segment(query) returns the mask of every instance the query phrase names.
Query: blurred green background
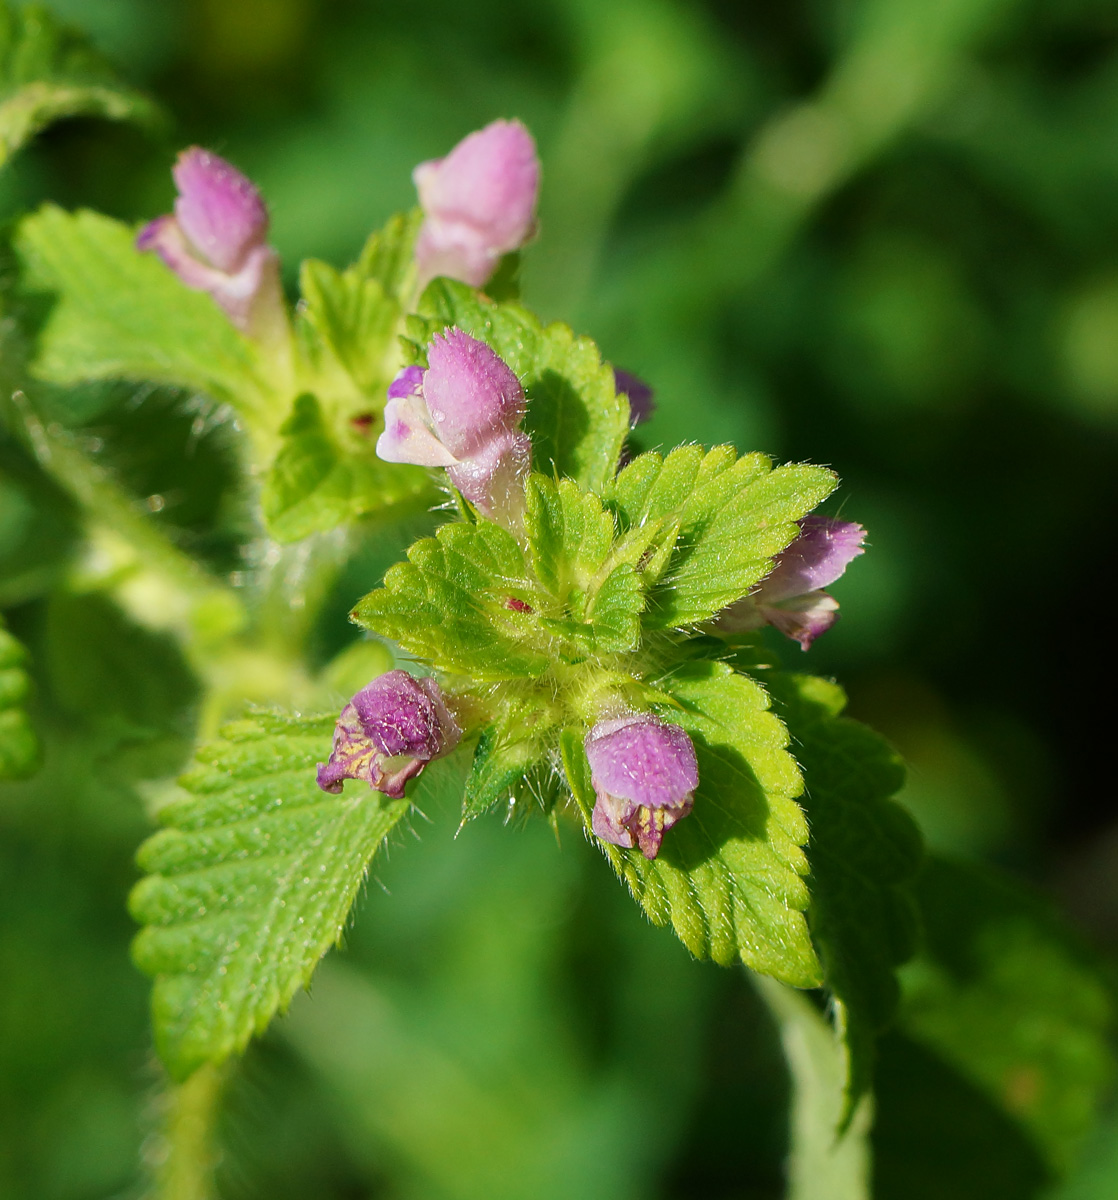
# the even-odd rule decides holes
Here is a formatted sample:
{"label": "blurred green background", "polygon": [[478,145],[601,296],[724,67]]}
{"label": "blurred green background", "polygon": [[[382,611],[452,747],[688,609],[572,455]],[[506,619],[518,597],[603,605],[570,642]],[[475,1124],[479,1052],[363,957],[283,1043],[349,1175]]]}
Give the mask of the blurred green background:
{"label": "blurred green background", "polygon": [[[0,177],[0,220],[50,200],[138,221],[169,209],[173,152],[196,142],[227,156],[263,186],[290,281],[308,254],[343,265],[390,212],[413,204],[410,169],[496,116],[520,116],[536,134],[545,171],[538,243],[525,254],[525,301],[595,337],[607,357],[653,383],[660,407],[641,444],[728,440],[781,458],[832,463],[845,480],[836,511],[869,527],[871,548],[837,587],[843,619],[811,652],[811,667],[848,685],[854,713],[890,736],[912,765],[904,797],[937,852],[1008,868],[1057,899],[1098,953],[1118,950],[1118,818],[1111,775],[1110,636],[1118,426],[1118,4],[1113,0],[805,0],[759,5],[661,0],[381,3],[335,0],[54,0],[51,4],[173,114],[162,136],[80,119],[53,127]],[[589,845],[487,820],[453,838],[456,798],[450,780],[433,789],[368,886],[348,943],[230,1081],[217,1178],[225,1198],[780,1197],[788,1085],[773,1027],[743,974],[693,963],[669,934],[648,927]],[[160,1157],[158,1083],[146,1022],[147,983],[128,962],[131,855],[146,829],[144,789],[188,754],[194,685],[171,645],[134,629],[105,601],[54,590],[74,545],[73,513],[25,457],[0,449],[0,603],[36,661],[37,719],[48,740],[45,772],[0,794],[0,1197],[61,1200],[140,1196]],[[877,1195],[1102,1199],[1118,1195],[1118,1114],[1104,1115],[1062,1192],[1016,1125],[929,1053],[909,1028],[883,1046]],[[162,494],[181,540],[223,570],[235,569],[236,520],[213,485],[232,470],[227,433],[172,394],[105,387],[84,394],[82,427],[137,495]],[[348,637],[343,612],[396,552],[381,542],[354,566],[319,635],[324,656]],[[948,1110],[967,1128],[929,1132]]]}

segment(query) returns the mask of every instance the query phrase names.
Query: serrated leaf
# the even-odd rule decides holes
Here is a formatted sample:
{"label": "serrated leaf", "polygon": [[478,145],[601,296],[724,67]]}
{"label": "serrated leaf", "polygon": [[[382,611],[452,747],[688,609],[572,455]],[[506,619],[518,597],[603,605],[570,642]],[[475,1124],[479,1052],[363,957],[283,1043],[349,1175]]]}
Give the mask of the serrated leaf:
{"label": "serrated leaf", "polygon": [[27,778],[34,774],[40,764],[41,746],[25,708],[30,689],[30,680],[26,670],[27,650],[8,630],[0,617],[0,780],[14,780]]}
{"label": "serrated leaf", "polygon": [[917,929],[913,882],[922,858],[920,833],[907,813],[889,799],[904,783],[904,767],[898,755],[880,736],[858,722],[839,716],[847,700],[835,683],[811,676],[767,672],[765,679],[778,713],[790,731],[793,750],[804,776],[805,790],[801,800],[812,830],[807,852],[811,868],[811,927],[824,968],[826,986],[838,1000],[836,1019],[847,1044],[849,1071],[842,1123],[849,1121],[859,1100],[871,1088],[875,1039],[893,1020],[901,994],[894,970],[914,953]]}
{"label": "serrated leaf", "polygon": [[[654,924],[670,924],[693,955],[727,965],[739,959],[755,970],[797,987],[817,987],[822,977],[804,914],[809,902],[806,859],[807,821],[794,799],[802,790],[801,776],[788,749],[788,732],[769,708],[768,697],[756,682],[719,663],[696,663],[683,667],[660,685],[673,703],[659,714],[686,729],[695,744],[700,779],[692,813],[667,833],[658,857],[650,862],[637,851],[601,843],[603,850]],[[594,797],[581,735],[567,730],[563,736],[563,762],[577,802],[589,829]]]}
{"label": "serrated leaf", "polygon": [[827,469],[804,464],[772,468],[769,459],[757,453],[739,457],[731,446],[719,446],[705,453],[700,447],[688,446],[673,450],[664,460],[656,453],[643,454],[621,471],[605,490],[602,498],[616,511],[626,530],[639,530],[652,520],[660,522],[664,530],[640,565],[649,592],[645,628],[671,628],[704,621],[747,593],[771,568],[771,561],[798,533],[795,522],[813,509],[833,490],[837,478]]}
{"label": "serrated leaf", "polygon": [[493,807],[514,797],[519,785],[523,784],[527,776],[540,765],[546,754],[546,746],[536,737],[509,740],[495,724],[482,730],[474,754],[470,773],[466,781],[463,802],[463,823],[481,815]]}
{"label": "serrated leaf", "polygon": [[363,278],[376,281],[387,296],[395,298],[404,309],[408,309],[416,277],[414,254],[415,241],[423,219],[422,210],[417,207],[405,213],[396,214],[379,230],[370,235],[355,265],[356,272]]}
{"label": "serrated leaf", "polygon": [[568,326],[556,323],[544,327],[529,311],[515,304],[495,304],[461,283],[438,278],[426,288],[419,305],[419,316],[409,320],[409,333],[422,345],[449,326],[456,326],[490,345],[521,379],[528,401],[525,426],[532,438],[534,468],[541,473],[569,477],[591,491],[600,490],[614,474],[628,429],[628,401],[617,395],[612,368],[602,362],[597,346],[587,338],[576,338]]}
{"label": "serrated leaf", "polygon": [[221,739],[201,747],[196,767],[180,781],[188,796],[165,807],[159,816],[168,827],[150,838],[139,850],[138,861],[147,875],[134,889],[129,903],[134,917],[145,926],[134,942],[134,956],[141,969],[154,977],[153,1012],[158,1050],[173,1075],[183,1078],[204,1062],[218,1062],[241,1049],[306,985],[320,957],[337,941],[373,853],[407,808],[407,801],[394,801],[351,781],[338,797],[321,791],[315,784],[315,765],[329,753],[334,717],[294,718],[263,714],[227,726]]}
{"label": "serrated leaf", "polygon": [[261,502],[270,532],[280,542],[294,542],[312,533],[332,529],[350,519],[375,513],[383,515],[400,508],[426,505],[435,496],[429,473],[417,467],[382,463],[368,440],[348,451],[342,448],[326,423],[317,399],[308,393],[297,398],[291,415],[281,428],[281,447],[265,481]]}
{"label": "serrated leaf", "polygon": [[905,996],[901,1020],[904,1031],[944,1059],[1022,1127],[1055,1172],[1065,1171],[1072,1163],[1116,1068],[1110,1041],[1115,1016],[1113,999],[1098,965],[1044,901],[988,869],[930,859],[916,885],[925,935],[922,953],[902,974]]}
{"label": "serrated leaf", "polygon": [[408,561],[394,566],[386,573],[384,586],[370,593],[360,601],[350,616],[359,624],[391,640],[432,665],[483,682],[539,677],[549,668],[549,655],[522,640],[528,618],[507,606],[509,597],[529,586],[524,553],[510,533],[492,523],[483,520],[477,524],[453,523],[440,527],[435,537],[421,539],[408,550]]}
{"label": "serrated leaf", "polygon": [[20,223],[14,241],[24,268],[24,283],[30,290],[56,293],[57,299],[43,329],[33,373],[53,383],[70,384],[92,379],[122,379],[163,383],[201,391],[242,411],[267,409],[269,394],[264,387],[256,348],[237,332],[209,296],[186,288],[156,256],[136,251],[134,230],[112,219],[84,210],[71,214],[49,203]]}
{"label": "serrated leaf", "polygon": [[[351,380],[360,394],[376,401],[376,412],[383,411],[386,387],[396,372],[400,358],[397,330],[402,315],[399,303],[387,294],[378,280],[362,275],[354,267],[342,272],[319,260],[304,260],[300,273],[300,288],[303,300],[299,318],[317,335],[316,358],[321,360],[324,351]],[[315,362],[320,373],[324,364]]]}
{"label": "serrated leaf", "polygon": [[38,3],[17,9],[6,3],[0,5],[0,167],[28,140],[54,121],[81,115],[151,124],[159,114],[151,100],[122,85],[111,68],[81,36],[61,26],[48,10]]}
{"label": "serrated leaf", "polygon": [[537,602],[545,605],[541,624],[564,636],[584,640],[590,650],[621,653],[637,648],[640,635],[640,614],[644,606],[641,581],[626,553],[633,559],[639,556],[639,547],[631,543],[619,547],[615,543],[615,521],[595,494],[583,491],[571,480],[555,481],[534,473],[527,482],[525,526],[532,568],[550,603],[537,596]]}

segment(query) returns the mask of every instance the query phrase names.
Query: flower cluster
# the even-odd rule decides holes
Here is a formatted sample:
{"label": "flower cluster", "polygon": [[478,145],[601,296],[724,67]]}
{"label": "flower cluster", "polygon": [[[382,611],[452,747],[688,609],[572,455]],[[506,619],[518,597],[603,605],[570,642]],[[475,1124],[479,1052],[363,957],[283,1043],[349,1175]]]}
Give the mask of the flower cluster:
{"label": "flower cluster", "polygon": [[[517,375],[491,347],[453,326],[432,338],[426,349],[428,365],[401,369],[387,390],[383,429],[375,448],[382,461],[446,469],[448,480],[479,513],[520,535],[532,444],[522,428],[527,400]],[[413,174],[424,216],[414,249],[418,285],[443,275],[481,288],[504,256],[533,236],[540,170],[533,139],[520,122],[500,120],[468,136],[444,158],[420,164]],[[181,153],[173,173],[178,193],[173,213],[154,220],[138,235],[139,248],[156,252],[187,286],[208,292],[239,329],[256,338],[283,313],[276,253],[267,243],[268,214],[258,191],[245,176],[215,154],[193,147]],[[583,740],[595,797],[591,822],[594,835],[606,842],[656,858],[666,832],[691,812],[700,778],[696,750],[686,730],[647,712],[631,711],[607,715],[591,725]],[[337,722],[329,761],[318,765],[317,784],[327,792],[340,793],[345,779],[360,779],[389,797],[402,798],[407,782],[457,746],[464,732],[437,682],[394,669],[372,681],[345,705]],[[722,612],[712,626],[723,633],[750,631],[771,625],[806,648],[836,620],[838,604],[825,590],[861,552],[865,532],[859,524],[813,515],[800,520],[800,532],[753,591]],[[614,369],[615,388],[628,399],[631,428],[648,419],[654,410],[652,388],[626,370]]]}

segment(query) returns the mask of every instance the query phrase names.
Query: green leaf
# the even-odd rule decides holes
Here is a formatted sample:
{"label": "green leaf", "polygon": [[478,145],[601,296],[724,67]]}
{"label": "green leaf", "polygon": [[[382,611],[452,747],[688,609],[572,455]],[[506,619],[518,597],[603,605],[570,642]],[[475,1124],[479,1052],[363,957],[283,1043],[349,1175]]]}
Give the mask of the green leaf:
{"label": "green leaf", "polygon": [[494,524],[483,520],[477,524],[453,523],[442,526],[434,537],[419,540],[408,550],[408,561],[389,568],[383,587],[370,593],[359,602],[351,616],[359,624],[394,641],[422,660],[452,673],[465,675],[479,683],[538,677],[550,667],[549,655],[522,640],[526,630],[534,629],[534,618],[509,608],[509,597],[530,587],[523,551],[511,534]]}
{"label": "green leaf", "polygon": [[[645,604],[640,580],[630,559],[640,555],[632,542],[615,547],[615,521],[596,495],[580,490],[572,480],[552,480],[534,473],[527,482],[525,528],[533,570],[546,596],[537,594],[532,599],[541,612],[541,626],[566,637],[582,639],[589,650],[620,653],[637,649],[640,636],[640,614]],[[567,650],[565,658],[579,657]]]}
{"label": "green leaf", "polygon": [[321,791],[315,784],[315,765],[328,755],[334,717],[296,718],[261,714],[225,727],[223,737],[198,751],[198,765],[180,781],[187,795],[167,805],[159,815],[168,828],[152,836],[141,848],[137,859],[148,876],[135,887],[129,904],[134,917],[145,926],[133,945],[138,966],[155,978],[153,1010],[158,1050],[172,1074],[181,1079],[204,1062],[217,1062],[242,1049],[309,980],[319,959],[338,939],[372,855],[409,806],[351,782],[338,797]]}
{"label": "green leaf", "polygon": [[122,379],[163,383],[200,391],[242,410],[268,411],[271,394],[264,385],[257,348],[239,334],[209,296],[186,288],[156,256],[137,251],[132,228],[88,210],[71,214],[49,204],[20,222],[14,242],[24,268],[24,283],[30,290],[56,293],[57,300],[42,331],[33,373],[53,383],[70,384],[92,379]]}
{"label": "green leaf", "polygon": [[547,747],[538,736],[508,741],[499,725],[491,725],[482,730],[473,758],[471,770],[466,782],[463,803],[463,823],[481,815],[496,805],[516,798],[517,788],[525,786],[528,778],[540,765],[546,755]]}
{"label": "green leaf", "polygon": [[[870,1098],[864,1098],[853,1120],[844,1119],[847,1074],[846,1049],[827,1020],[809,998],[766,978],[757,978],[756,983],[778,1025],[793,1086],[786,1200],[871,1200],[869,1133],[873,1118]],[[835,1131],[841,1120],[845,1128],[839,1137]]]}
{"label": "green leaf", "polygon": [[423,220],[422,209],[415,208],[406,213],[397,214],[390,218],[383,228],[370,235],[355,265],[357,274],[362,278],[374,281],[380,285],[385,295],[398,301],[405,312],[409,309],[416,278],[414,255],[415,240]]}
{"label": "green leaf", "polygon": [[1025,1129],[1054,1171],[1065,1172],[1075,1157],[1115,1069],[1108,1037],[1114,1026],[1114,1004],[1097,965],[1046,904],[1014,884],[983,868],[930,860],[918,881],[918,894],[925,933],[924,951],[904,972],[903,1027],[908,1034],[937,1053]]}
{"label": "green leaf", "polygon": [[383,408],[386,388],[398,369],[401,357],[397,334],[402,314],[398,301],[388,295],[377,279],[364,276],[352,267],[342,273],[318,260],[304,260],[300,274],[300,287],[304,303],[300,310],[300,318],[318,337],[313,350],[317,375],[332,368],[345,372],[361,397],[375,400],[378,414]]}
{"label": "green leaf", "polygon": [[846,1039],[850,1069],[843,1122],[850,1120],[858,1100],[871,1088],[875,1037],[893,1021],[901,993],[894,970],[915,951],[917,925],[912,883],[921,862],[921,839],[910,815],[889,799],[904,783],[904,768],[897,754],[880,736],[858,722],[838,716],[847,702],[841,688],[829,681],[811,676],[767,673],[765,681],[774,699],[774,707],[789,729],[795,754],[806,781],[802,803],[812,831],[807,850],[811,871],[811,928],[824,966],[825,984],[837,999],[836,1020]]}
{"label": "green leaf", "polygon": [[34,135],[56,120],[79,116],[99,117],[152,124],[158,115],[157,107],[147,98],[121,85],[109,65],[78,35],[62,27],[42,4],[31,4],[18,9],[6,3],[0,5],[0,167]]}
{"label": "green leaf", "polygon": [[422,346],[448,326],[456,326],[490,345],[520,378],[529,402],[525,426],[532,438],[535,468],[542,473],[569,477],[591,491],[600,490],[614,474],[628,429],[628,401],[617,395],[612,368],[602,362],[597,346],[587,338],[576,338],[568,326],[556,323],[545,327],[527,310],[515,304],[494,304],[463,284],[439,278],[430,284],[421,298],[418,317],[409,319],[409,334]]}
{"label": "green leaf", "polygon": [[14,780],[27,778],[34,774],[40,764],[41,752],[39,740],[32,726],[25,707],[30,688],[30,681],[26,670],[27,650],[8,631],[0,617],[0,780]]}
{"label": "green leaf", "polygon": [[[661,684],[665,694],[660,716],[685,728],[695,744],[700,778],[692,812],[666,835],[658,858],[648,862],[638,850],[600,845],[654,924],[670,924],[693,955],[727,965],[739,958],[755,970],[797,987],[816,987],[822,978],[804,914],[810,898],[803,878],[809,867],[802,848],[808,837],[807,821],[794,799],[802,790],[801,776],[787,748],[788,732],[769,708],[768,696],[757,683],[718,662],[686,665]],[[562,735],[563,762],[576,800],[589,829],[594,799],[581,733],[568,730]]]}
{"label": "green leaf", "polygon": [[769,459],[757,453],[739,457],[731,446],[719,446],[706,453],[698,446],[674,449],[665,459],[654,453],[642,455],[620,472],[603,493],[605,500],[617,513],[625,530],[638,530],[651,521],[661,522],[664,531],[641,566],[647,585],[656,584],[649,594],[645,628],[670,628],[706,620],[743,595],[770,570],[772,560],[798,533],[796,523],[831,493],[837,481],[831,470],[807,465],[789,465],[773,469]]}
{"label": "green leaf", "polygon": [[293,542],[315,532],[329,530],[354,517],[376,513],[382,516],[397,508],[424,506],[435,496],[429,473],[419,468],[381,462],[367,437],[347,453],[327,426],[317,399],[308,393],[297,397],[291,415],[281,428],[281,446],[263,487],[261,503],[271,533],[280,542]]}

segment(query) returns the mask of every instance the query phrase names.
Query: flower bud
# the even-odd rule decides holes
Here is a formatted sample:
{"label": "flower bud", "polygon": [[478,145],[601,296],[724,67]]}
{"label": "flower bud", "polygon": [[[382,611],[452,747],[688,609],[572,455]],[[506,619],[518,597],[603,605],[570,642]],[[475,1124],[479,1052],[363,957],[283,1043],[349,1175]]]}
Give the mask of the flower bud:
{"label": "flower bud", "polygon": [[750,594],[724,610],[716,620],[717,628],[725,632],[744,632],[759,629],[769,623],[807,650],[816,637],[830,628],[837,619],[838,602],[822,589],[839,578],[853,559],[863,553],[864,529],[861,525],[812,514],[799,521],[801,533],[776,559],[773,569]]}
{"label": "flower bud", "polygon": [[655,409],[654,392],[651,386],[635,375],[623,369],[614,367],[615,391],[627,397],[630,408],[630,429],[652,418]]}
{"label": "flower bud", "polygon": [[517,376],[491,348],[454,327],[433,339],[428,347],[429,368],[406,367],[389,386],[384,430],[377,442],[377,453],[384,461],[446,467],[452,484],[485,516],[498,517],[516,513],[523,504],[524,478],[530,465],[531,444],[519,427],[525,412],[525,397]]}
{"label": "flower bud", "polygon": [[665,832],[690,812],[698,782],[698,767],[692,740],[681,727],[663,722],[650,713],[632,713],[626,716],[598,722],[588,733],[584,743],[596,797],[592,818],[592,832],[607,842],[624,847],[637,846],[648,860],[656,858]]}
{"label": "flower bud", "polygon": [[282,319],[282,300],[276,252],[267,244],[268,214],[258,190],[245,176],[220,157],[194,146],[182,152],[172,172],[178,193],[173,214],[162,216],[149,223],[137,236],[137,247],[143,251],[153,250],[188,287],[209,293],[238,329],[254,336],[273,330],[277,316]]}
{"label": "flower bud", "polygon": [[519,248],[533,232],[540,168],[533,138],[519,121],[498,120],[464,138],[445,158],[423,162],[412,173],[425,216],[415,248],[420,287],[439,275],[480,287],[490,278],[502,255]]}
{"label": "flower bud", "polygon": [[371,787],[396,800],[403,797],[406,782],[421,773],[427,763],[452,751],[461,737],[461,730],[447,707],[439,685],[431,678],[416,679],[398,668],[381,675],[356,694],[342,711],[335,727],[332,752],[328,762],[317,764],[317,783],[325,792],[340,793],[345,778],[364,779]]}

